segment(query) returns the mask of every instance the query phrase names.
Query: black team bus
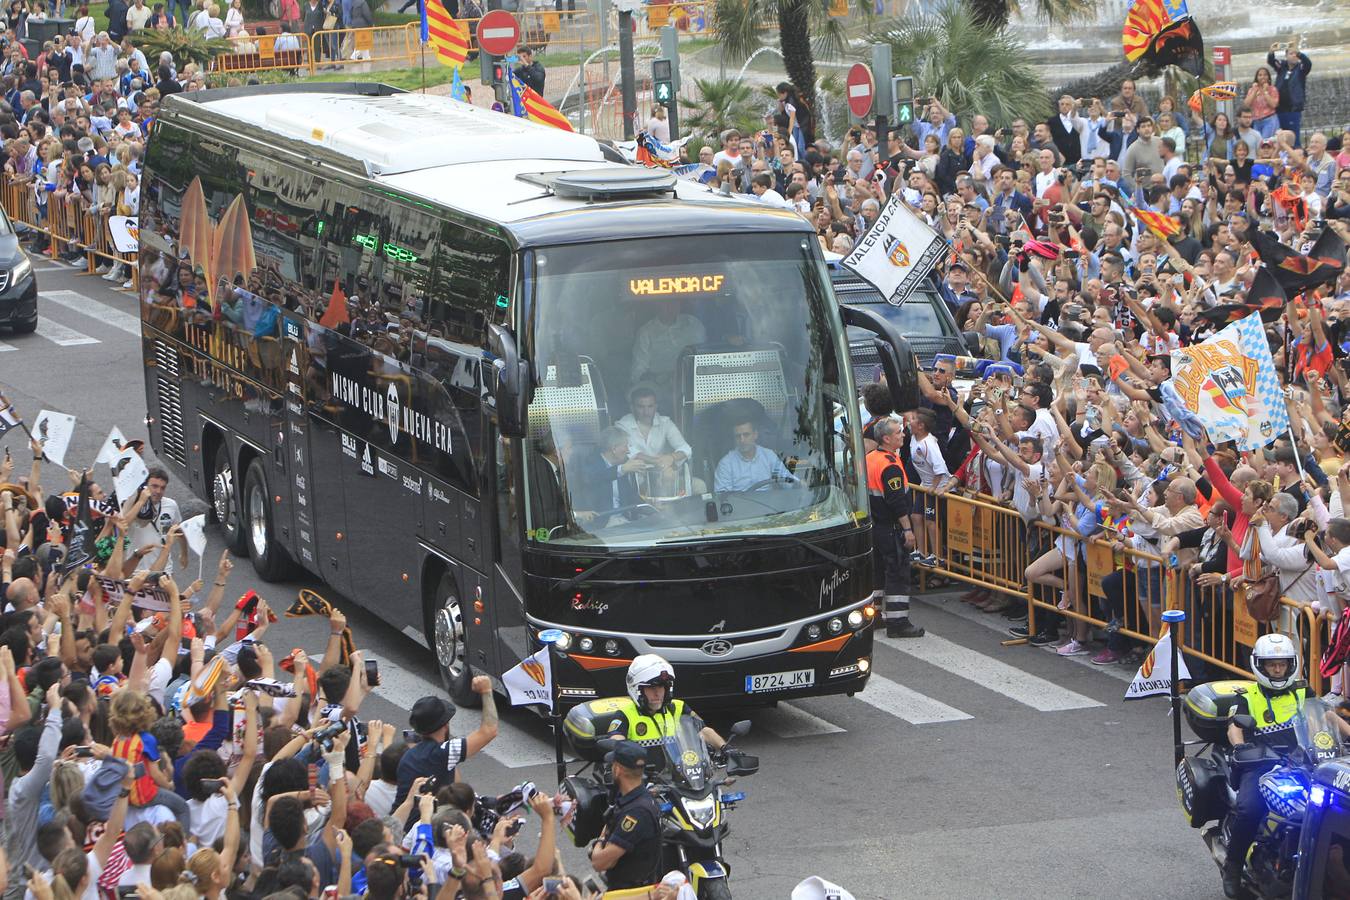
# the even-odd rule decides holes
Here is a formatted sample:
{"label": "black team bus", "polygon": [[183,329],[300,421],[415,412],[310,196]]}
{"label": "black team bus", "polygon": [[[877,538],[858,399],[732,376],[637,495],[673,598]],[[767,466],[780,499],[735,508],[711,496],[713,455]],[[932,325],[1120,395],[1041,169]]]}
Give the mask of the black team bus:
{"label": "black team bus", "polygon": [[872,327],[889,382],[905,409],[917,396],[911,353],[883,320],[836,306],[817,236],[795,213],[721,198],[666,171],[633,166],[598,141],[447,100],[365,83],[242,87],[167,97],[147,149],[142,180],[140,286],[149,428],[156,455],[210,504],[230,546],[270,581],[301,568],[434,650],[448,692],[467,701],[470,674],[499,675],[539,647],[540,630],[562,630],[554,678],[563,705],[622,693],[625,668],[638,653],[660,653],[677,667],[681,696],[708,706],[862,690],[872,658],[871,547],[860,423],[843,322]]}

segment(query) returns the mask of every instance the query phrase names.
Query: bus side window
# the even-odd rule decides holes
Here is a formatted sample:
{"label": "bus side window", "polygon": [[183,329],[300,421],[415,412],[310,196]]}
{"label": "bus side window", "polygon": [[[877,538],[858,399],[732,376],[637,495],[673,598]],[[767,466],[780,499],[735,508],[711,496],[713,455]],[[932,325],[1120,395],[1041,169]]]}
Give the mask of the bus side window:
{"label": "bus side window", "polygon": [[500,321],[497,310],[509,308],[510,248],[500,239],[447,221],[442,228],[438,266],[428,292],[428,317],[431,325],[439,330],[447,340],[474,346],[484,346],[488,321]]}

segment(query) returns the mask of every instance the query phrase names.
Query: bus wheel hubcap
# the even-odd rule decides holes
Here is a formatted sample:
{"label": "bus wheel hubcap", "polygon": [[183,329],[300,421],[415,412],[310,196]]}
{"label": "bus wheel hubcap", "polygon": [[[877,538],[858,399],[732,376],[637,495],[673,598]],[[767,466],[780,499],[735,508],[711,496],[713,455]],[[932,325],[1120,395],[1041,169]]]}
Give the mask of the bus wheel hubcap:
{"label": "bus wheel hubcap", "polygon": [[230,515],[231,511],[232,481],[229,469],[224,469],[216,473],[213,483],[213,507],[218,522],[225,528],[231,527]]}
{"label": "bus wheel hubcap", "polygon": [[461,676],[463,669],[463,622],[458,600],[452,596],[445,599],[436,616],[435,625],[435,648],[439,665],[452,679]]}
{"label": "bus wheel hubcap", "polygon": [[255,484],[248,497],[248,512],[251,538],[256,555],[261,558],[266,555],[268,547],[268,539],[265,500],[260,489]]}

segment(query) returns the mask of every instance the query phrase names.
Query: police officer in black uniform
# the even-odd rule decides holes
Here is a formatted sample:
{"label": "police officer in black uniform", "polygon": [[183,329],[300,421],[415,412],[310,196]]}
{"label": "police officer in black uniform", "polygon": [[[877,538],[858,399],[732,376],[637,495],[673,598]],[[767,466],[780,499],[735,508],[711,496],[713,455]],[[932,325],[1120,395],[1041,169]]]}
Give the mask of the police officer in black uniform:
{"label": "police officer in black uniform", "polygon": [[589,849],[589,858],[594,869],[605,874],[607,886],[611,891],[657,884],[661,876],[661,813],[645,779],[646,755],[642,747],[632,741],[620,741],[605,759],[611,766],[614,784],[612,804],[606,816],[606,824],[600,837]]}

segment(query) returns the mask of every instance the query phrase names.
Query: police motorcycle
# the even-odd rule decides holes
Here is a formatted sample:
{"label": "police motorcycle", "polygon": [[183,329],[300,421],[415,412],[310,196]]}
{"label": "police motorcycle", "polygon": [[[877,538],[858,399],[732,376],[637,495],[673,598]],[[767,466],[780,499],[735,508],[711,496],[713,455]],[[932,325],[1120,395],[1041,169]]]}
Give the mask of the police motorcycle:
{"label": "police motorcycle", "polygon": [[[686,875],[699,900],[730,900],[730,868],[723,858],[722,845],[729,831],[726,813],[746,798],[745,792],[729,790],[738,778],[758,772],[759,760],[730,746],[751,729],[749,720],[734,723],[724,750],[710,753],[694,717],[682,716],[674,733],[648,749],[647,780],[662,812],[663,847],[661,873],[677,870]],[[567,715],[562,728],[574,753],[585,763],[575,773],[562,779],[564,810],[563,823],[575,846],[583,847],[600,835],[610,800],[610,781],[603,759],[612,746],[613,720],[623,698],[590,701],[574,707]]]}
{"label": "police motorcycle", "polygon": [[1314,860],[1300,847],[1315,835],[1303,833],[1311,802],[1321,802],[1327,790],[1315,788],[1319,767],[1346,753],[1331,707],[1316,697],[1308,697],[1293,722],[1292,742],[1284,748],[1248,743],[1233,749],[1226,734],[1230,720],[1249,730],[1258,724],[1247,715],[1229,717],[1246,693],[1258,690],[1254,682],[1226,681],[1198,685],[1186,694],[1184,709],[1188,724],[1204,746],[1197,754],[1180,757],[1176,770],[1178,796],[1189,825],[1203,830],[1202,836],[1221,871],[1225,864],[1237,800],[1239,778],[1259,777],[1259,789],[1267,809],[1243,868],[1243,888],[1260,900],[1314,896],[1295,889],[1300,867]]}

